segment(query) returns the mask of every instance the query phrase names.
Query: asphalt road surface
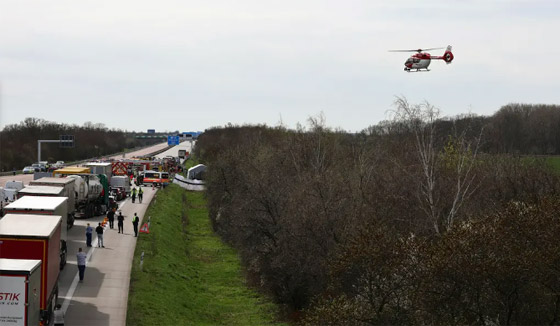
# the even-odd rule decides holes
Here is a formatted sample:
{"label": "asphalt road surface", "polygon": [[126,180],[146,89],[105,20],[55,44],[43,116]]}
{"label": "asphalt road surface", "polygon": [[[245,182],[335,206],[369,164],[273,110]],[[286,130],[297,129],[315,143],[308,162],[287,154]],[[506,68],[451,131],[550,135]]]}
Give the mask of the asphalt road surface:
{"label": "asphalt road surface", "polygon": [[[59,279],[59,294],[58,303],[62,304],[62,309],[65,313],[65,325],[118,326],[126,326],[126,317],[131,268],[137,239],[134,235],[132,221],[133,214],[137,213],[140,218],[139,229],[148,218],[144,215],[151,200],[156,196],[157,190],[143,186],[144,194],[143,204],[137,201],[133,204],[130,197],[119,203],[119,209],[125,217],[123,234],[118,233],[117,221],[115,217],[114,229],[110,229],[108,222],[104,232],[104,248],[97,247],[97,237],[94,230],[92,247],[86,247],[85,227],[88,222],[94,229],[103,220],[104,216],[76,220],[73,228],[68,231],[68,261],[61,273]],[[76,255],[80,246],[88,255],[83,283],[79,283]],[[143,236],[143,232],[138,234],[139,238]]]}
{"label": "asphalt road surface", "polygon": [[[126,326],[126,317],[131,268],[137,239],[134,235],[132,222],[132,218],[136,212],[140,218],[139,229],[148,219],[144,215],[152,199],[156,197],[157,189],[149,187],[143,187],[144,193],[143,203],[136,202],[132,203],[131,198],[127,198],[119,203],[119,209],[125,217],[123,234],[118,233],[117,221],[114,222],[114,229],[110,229],[109,224],[106,225],[104,235],[104,248],[97,248],[97,237],[94,231],[92,242],[94,246],[88,248],[85,244],[85,229],[88,222],[94,229],[103,220],[104,216],[76,220],[73,227],[68,232],[68,254],[67,263],[59,277],[59,293],[57,303],[60,303],[65,314],[65,325]],[[129,153],[111,156],[116,159],[147,155],[167,147],[167,143],[162,143]],[[80,283],[76,261],[76,255],[80,246],[87,254],[87,265],[85,273],[84,282]],[[0,186],[4,186],[6,182],[14,180],[22,181],[26,184],[33,180],[33,174],[25,175],[8,176],[0,177]],[[190,141],[172,148],[157,156],[177,155],[178,148],[190,150]],[[138,233],[141,238],[143,233]]]}
{"label": "asphalt road surface", "polygon": [[[124,154],[124,158],[129,158],[137,156],[144,156],[162,149],[168,146],[166,142],[165,142],[135,151]],[[23,181],[24,185],[26,185],[33,180],[33,174],[21,174],[13,176],[4,176],[0,177],[0,187],[5,187],[6,182],[11,181]],[[118,159],[119,158],[123,158],[123,154],[119,155],[109,156],[112,158]]]}
{"label": "asphalt road surface", "polygon": [[178,151],[181,150],[185,150],[190,153],[191,151],[192,153],[192,146],[194,145],[194,141],[186,141],[182,142],[178,145],[174,146],[167,150],[155,156],[158,158],[163,158],[167,156],[174,156],[174,157],[178,156]]}

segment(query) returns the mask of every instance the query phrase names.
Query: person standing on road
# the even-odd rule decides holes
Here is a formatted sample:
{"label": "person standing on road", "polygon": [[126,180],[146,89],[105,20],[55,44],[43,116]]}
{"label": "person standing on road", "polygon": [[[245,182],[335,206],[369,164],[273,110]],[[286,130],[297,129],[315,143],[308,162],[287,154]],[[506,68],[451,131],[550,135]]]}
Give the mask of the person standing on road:
{"label": "person standing on road", "polygon": [[138,191],[138,195],[139,203],[142,203],[143,197],[143,192],[142,187],[139,187]]}
{"label": "person standing on road", "polygon": [[118,233],[124,233],[123,227],[124,223],[124,215],[123,217],[122,212],[119,211],[119,215],[117,216],[118,226]]}
{"label": "person standing on road", "polygon": [[134,213],[134,216],[132,221],[134,229],[135,237],[139,236],[138,235],[138,231],[139,217],[138,218],[137,213]]}
{"label": "person standing on road", "polygon": [[78,250],[77,257],[77,263],[79,271],[79,276],[80,282],[83,282],[86,265],[86,261],[87,255],[83,252],[81,246]]}
{"label": "person standing on road", "polygon": [[93,228],[91,227],[89,223],[87,223],[86,230],[86,243],[87,247],[92,247],[92,236]]}
{"label": "person standing on road", "polygon": [[103,234],[104,230],[102,224],[103,223],[99,223],[95,230],[96,230],[98,242],[98,247],[103,247],[104,249],[103,240]]}
{"label": "person standing on road", "polygon": [[107,214],[107,216],[109,223],[110,229],[113,229],[114,227],[114,217],[115,213],[113,209],[111,208]]}
{"label": "person standing on road", "polygon": [[135,200],[137,191],[135,187],[134,187],[131,192],[132,203],[135,203]]}
{"label": "person standing on road", "polygon": [[64,313],[61,309],[61,304],[56,304],[55,309],[53,312],[53,320],[54,326],[64,326]]}

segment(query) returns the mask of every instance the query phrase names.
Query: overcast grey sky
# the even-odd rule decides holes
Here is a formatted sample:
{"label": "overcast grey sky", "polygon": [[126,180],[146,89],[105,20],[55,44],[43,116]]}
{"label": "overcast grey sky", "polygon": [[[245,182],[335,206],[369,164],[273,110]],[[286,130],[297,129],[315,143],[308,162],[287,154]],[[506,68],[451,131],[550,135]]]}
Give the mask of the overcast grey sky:
{"label": "overcast grey sky", "polygon": [[[141,131],[147,129],[192,131],[225,124],[262,123],[275,126],[281,121],[288,127],[306,123],[307,118],[323,111],[328,126],[357,131],[385,119],[396,95],[403,95],[414,103],[427,100],[450,116],[468,112],[490,116],[503,105],[514,102],[560,104],[560,36],[560,1],[509,1],[481,0],[446,1],[273,0],[206,1],[172,0],[147,1],[137,0],[0,0],[0,128],[32,116],[58,122],[82,124],[88,120],[111,127]],[[432,60],[431,72],[405,73],[403,64],[409,54],[386,52],[391,49],[443,47],[453,45],[455,60],[451,65]]]}

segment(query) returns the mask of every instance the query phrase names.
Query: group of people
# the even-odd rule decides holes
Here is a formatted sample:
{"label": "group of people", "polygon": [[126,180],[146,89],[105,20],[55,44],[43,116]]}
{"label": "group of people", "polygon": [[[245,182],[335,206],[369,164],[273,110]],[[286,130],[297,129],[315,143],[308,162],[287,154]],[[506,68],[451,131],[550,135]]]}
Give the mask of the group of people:
{"label": "group of people", "polygon": [[[86,255],[80,246],[77,255],[77,261],[79,272],[79,278],[80,282],[83,282],[85,270],[86,262]],[[97,236],[97,247],[101,248],[105,248],[103,240],[104,228],[102,223],[98,223],[98,225],[95,229]],[[93,229],[89,223],[87,223],[86,230],[86,247],[92,247],[92,241]],[[118,225],[118,233],[124,234],[124,217],[120,210],[117,217]],[[135,212],[132,221],[135,237],[138,237],[138,227],[140,220],[138,215]],[[114,229],[114,224],[115,210],[111,209],[107,215],[108,220],[110,229]]]}
{"label": "group of people", "polygon": [[[115,214],[116,208],[110,210],[107,214],[107,216],[109,224],[110,229],[113,229],[114,227]],[[123,216],[121,211],[119,211],[119,213],[117,217],[118,227],[118,233],[123,233],[124,225],[124,216]]]}
{"label": "group of people", "polygon": [[143,191],[142,187],[138,187],[138,191],[135,186],[131,191],[132,204],[133,203],[135,203],[136,196],[138,195],[139,203],[142,203],[143,197]]}
{"label": "group of people", "polygon": [[[87,255],[80,246],[76,255],[79,274],[79,282],[83,282],[86,265]],[[54,312],[54,325],[64,325],[64,314],[61,308],[61,304],[56,304]],[[98,225],[95,229],[97,236],[98,247],[104,248],[103,236],[104,230],[102,223],[98,223]],[[89,223],[87,223],[86,230],[86,247],[92,247],[92,237],[94,229]],[[114,228],[114,223],[117,207],[111,207],[107,215],[110,230]],[[117,216],[118,233],[124,234],[124,219],[125,217],[120,210]],[[139,189],[133,188],[131,192],[132,200],[134,204],[137,194],[140,203],[142,203],[143,195],[143,191],[140,186]],[[135,237],[138,237],[138,227],[140,220],[138,215],[135,212],[132,221]]]}
{"label": "group of people", "polygon": [[[97,236],[98,243],[98,247],[104,247],[103,242],[103,238],[104,228],[101,221],[95,229]],[[92,241],[93,229],[89,223],[87,223],[86,230],[86,247],[92,247]],[[118,226],[118,233],[124,234],[124,216],[120,210],[117,216]],[[110,229],[114,229],[115,210],[110,210],[107,215],[108,220]],[[135,236],[136,238],[138,235],[138,231],[139,217],[135,212],[132,220]]]}
{"label": "group of people", "polygon": [[[115,215],[117,219],[118,233],[124,234],[124,221],[125,217],[120,210],[117,216],[116,211],[119,206],[111,206],[107,214],[107,219],[109,223],[109,228],[114,230],[114,225]],[[86,262],[86,255],[80,247],[77,254],[77,261],[78,265],[80,282],[82,282],[84,277]],[[104,248],[103,235],[105,230],[101,222],[95,229],[97,236],[97,247]],[[142,203],[143,197],[143,192],[142,187],[134,187],[131,191],[132,204],[134,203],[137,195],[138,196],[139,202]],[[86,231],[86,247],[92,247],[92,239],[94,228],[87,222]],[[132,221],[134,232],[134,236],[138,238],[138,227],[140,220],[138,215],[135,212]]]}

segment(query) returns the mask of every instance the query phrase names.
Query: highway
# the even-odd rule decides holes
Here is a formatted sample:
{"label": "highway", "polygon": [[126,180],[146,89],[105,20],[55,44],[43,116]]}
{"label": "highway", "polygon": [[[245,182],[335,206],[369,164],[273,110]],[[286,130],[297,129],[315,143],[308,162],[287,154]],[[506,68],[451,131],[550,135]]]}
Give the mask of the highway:
{"label": "highway", "polygon": [[162,143],[158,144],[138,150],[123,154],[110,156],[107,158],[112,159],[128,158],[145,156],[150,155],[150,154],[163,149],[167,147],[167,142]]}
{"label": "highway", "polygon": [[[124,154],[115,155],[108,157],[116,159],[122,158],[129,158],[139,156],[144,156],[162,149],[167,147],[167,142],[165,142],[141,149]],[[0,187],[5,187],[6,182],[11,181],[22,181],[26,185],[33,180],[33,174],[19,174],[14,176],[4,176],[0,177]],[[180,147],[183,143],[180,145],[175,147]],[[174,157],[176,154],[176,149],[175,151]],[[169,149],[172,150],[173,148]]]}
{"label": "highway", "polygon": [[[104,248],[96,247],[97,237],[94,233],[93,240],[94,246],[89,248],[85,246],[85,229],[88,222],[94,229],[104,216],[76,220],[73,227],[68,232],[68,253],[67,264],[61,272],[58,283],[59,289],[57,303],[62,304],[66,325],[126,326],[126,318],[131,268],[137,239],[134,235],[131,219],[136,212],[142,221],[147,220],[144,215],[152,199],[156,197],[157,189],[144,186],[144,201],[132,203],[130,197],[119,203],[119,209],[125,217],[124,228],[124,234],[117,233],[117,221],[112,230],[107,223],[104,234]],[[168,147],[166,142],[128,153],[110,156],[115,159],[139,156],[145,156]],[[76,255],[80,246],[87,254],[87,265],[83,284],[79,283]],[[186,141],[159,154],[155,157],[177,156],[178,150],[182,149],[191,152],[193,142]],[[16,180],[22,181],[26,184],[33,180],[33,175],[24,175],[8,176],[0,177],[0,185],[4,186],[7,181]],[[139,229],[144,224],[140,222]]]}
{"label": "highway", "polygon": [[[59,279],[59,294],[58,303],[62,304],[62,308],[65,313],[65,325],[117,326],[126,326],[126,315],[132,262],[137,239],[133,233],[132,217],[136,212],[142,220],[148,220],[144,216],[150,202],[156,194],[157,190],[144,186],[144,200],[142,204],[137,201],[132,203],[130,197],[120,202],[119,207],[125,217],[123,234],[117,233],[117,221],[114,222],[114,229],[110,229],[108,223],[105,229],[104,236],[104,248],[97,248],[97,237],[94,233],[92,242],[94,246],[88,249],[85,244],[85,229],[88,222],[94,228],[103,220],[104,216],[76,220],[73,228],[68,231],[68,261],[61,273]],[[83,283],[79,283],[76,255],[80,246],[88,255]],[[140,238],[143,233],[139,233]],[[142,221],[139,228],[143,225]]]}
{"label": "highway", "polygon": [[[57,303],[60,303],[65,314],[65,325],[126,326],[126,318],[131,269],[137,239],[134,235],[132,222],[132,218],[136,212],[141,220],[139,228],[143,225],[145,213],[151,201],[157,194],[157,189],[149,187],[141,187],[144,191],[144,201],[132,203],[131,198],[127,198],[119,203],[119,209],[125,217],[123,234],[117,233],[117,222],[115,218],[114,229],[110,229],[108,223],[105,228],[104,237],[104,248],[97,248],[97,237],[94,231],[92,248],[85,245],[85,229],[88,222],[94,229],[105,216],[99,216],[88,219],[77,219],[72,228],[68,232],[68,253],[67,264],[61,272],[58,283],[59,290]],[[87,265],[83,284],[79,282],[76,260],[77,248],[82,248],[87,254]],[[163,143],[125,154],[124,158],[147,155],[167,147],[167,143]],[[158,155],[161,158],[169,155],[176,156],[179,149],[191,150],[191,142],[184,142]],[[27,184],[33,179],[33,175],[17,175],[0,178],[3,186],[9,180],[20,180]],[[123,154],[112,157],[116,159],[123,158]],[[144,234],[139,233],[139,238]]]}
{"label": "highway", "polygon": [[166,156],[178,156],[178,151],[181,150],[185,150],[190,153],[192,151],[192,147],[194,144],[194,139],[191,143],[191,141],[185,141],[180,143],[180,144],[173,147],[155,156],[158,158],[162,158]]}

